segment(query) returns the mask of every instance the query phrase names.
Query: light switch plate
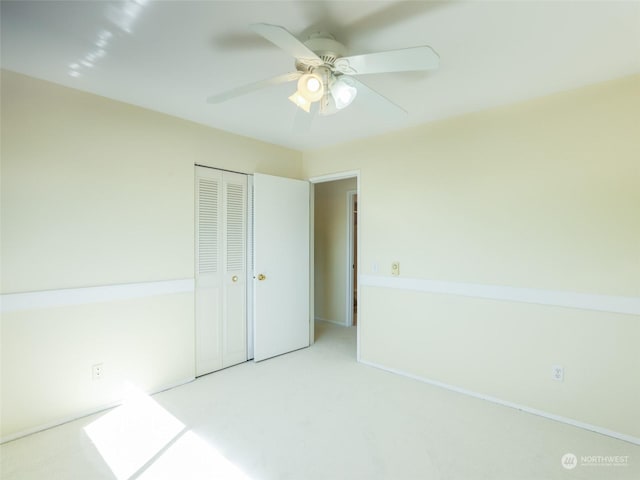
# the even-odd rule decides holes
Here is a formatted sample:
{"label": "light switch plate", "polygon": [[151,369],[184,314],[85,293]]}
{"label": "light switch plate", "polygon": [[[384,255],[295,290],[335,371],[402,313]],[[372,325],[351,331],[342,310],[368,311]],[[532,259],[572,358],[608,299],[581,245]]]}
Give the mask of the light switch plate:
{"label": "light switch plate", "polygon": [[392,270],[391,272],[393,276],[399,276],[400,270],[400,266],[398,261],[394,261],[391,268]]}

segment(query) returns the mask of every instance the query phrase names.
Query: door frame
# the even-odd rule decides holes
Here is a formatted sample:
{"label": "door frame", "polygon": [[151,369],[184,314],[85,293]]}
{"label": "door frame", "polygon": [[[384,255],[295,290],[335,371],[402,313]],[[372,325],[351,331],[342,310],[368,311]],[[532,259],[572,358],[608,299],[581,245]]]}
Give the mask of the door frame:
{"label": "door frame", "polygon": [[[311,195],[310,210],[310,223],[312,231],[310,237],[310,274],[311,278],[310,285],[310,343],[313,344],[314,340],[313,336],[315,319],[314,310],[314,284],[313,280],[315,275],[314,266],[314,247],[313,240],[315,235],[314,200],[314,192],[312,187]],[[356,190],[358,197],[358,213],[362,212],[362,204],[360,178],[360,170],[350,170],[317,176],[309,178],[311,185],[333,181],[352,178],[356,178],[357,185]],[[358,313],[357,344],[356,360],[360,363],[360,340],[362,327],[364,319],[360,308]],[[356,299],[358,306],[362,305],[361,300],[361,294],[360,275],[356,271],[357,279],[357,294]],[[357,236],[357,265],[360,266],[359,258],[361,250],[361,235]],[[352,284],[346,287],[352,289]]]}
{"label": "door frame", "polygon": [[247,361],[254,359],[254,277],[255,273],[254,258],[254,215],[253,174],[249,174],[247,180],[247,220],[246,231],[247,235],[246,242],[247,247],[246,252],[247,253],[246,260],[246,288],[247,334]]}
{"label": "door frame", "polygon": [[357,190],[348,190],[346,196],[346,201],[347,223],[346,227],[347,235],[347,246],[346,250],[347,254],[347,266],[346,270],[347,290],[346,305],[345,326],[353,326],[354,300],[354,288],[353,290],[355,272],[353,267],[357,265],[357,251],[354,253],[354,215],[356,211],[354,208],[354,196],[357,200]]}

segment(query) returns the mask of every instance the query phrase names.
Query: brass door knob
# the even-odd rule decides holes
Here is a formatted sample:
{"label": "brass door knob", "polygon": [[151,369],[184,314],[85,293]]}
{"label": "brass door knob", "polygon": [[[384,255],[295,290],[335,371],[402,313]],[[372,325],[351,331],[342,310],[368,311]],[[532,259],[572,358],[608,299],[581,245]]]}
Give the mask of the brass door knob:
{"label": "brass door knob", "polygon": [[259,281],[265,280],[266,278],[267,277],[263,274],[259,274],[257,278],[258,278]]}
{"label": "brass door knob", "polygon": [[235,274],[232,278],[232,282],[234,282],[234,283],[238,281],[238,276],[236,275]]}

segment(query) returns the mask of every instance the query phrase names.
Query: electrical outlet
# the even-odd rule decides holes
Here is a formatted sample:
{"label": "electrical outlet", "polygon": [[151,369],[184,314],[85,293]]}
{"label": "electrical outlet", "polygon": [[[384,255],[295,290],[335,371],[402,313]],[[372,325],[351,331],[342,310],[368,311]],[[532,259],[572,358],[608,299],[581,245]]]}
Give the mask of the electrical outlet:
{"label": "electrical outlet", "polygon": [[400,266],[398,261],[394,261],[392,264],[391,270],[391,274],[394,276],[399,276],[400,270]]}
{"label": "electrical outlet", "polygon": [[564,378],[564,368],[560,365],[553,365],[552,368],[552,379],[561,382],[563,382]]}
{"label": "electrical outlet", "polygon": [[92,380],[101,380],[104,374],[103,365],[104,364],[100,363],[92,366]]}

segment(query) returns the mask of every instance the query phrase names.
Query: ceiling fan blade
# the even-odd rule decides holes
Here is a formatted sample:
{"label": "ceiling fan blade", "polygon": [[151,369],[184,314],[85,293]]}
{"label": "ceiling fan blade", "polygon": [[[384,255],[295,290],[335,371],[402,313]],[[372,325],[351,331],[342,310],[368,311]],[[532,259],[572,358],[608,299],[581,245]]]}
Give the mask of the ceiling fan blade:
{"label": "ceiling fan blade", "polygon": [[403,117],[407,115],[407,111],[381,94],[355,78],[350,78],[350,80],[358,90],[358,94],[354,102],[364,106],[382,115],[387,116]]}
{"label": "ceiling fan blade", "polygon": [[297,71],[288,73],[267,79],[255,82],[238,87],[216,95],[209,96],[207,99],[207,103],[215,104],[223,102],[232,98],[240,96],[266,87],[280,84],[296,80],[302,75],[302,72]]}
{"label": "ceiling fan blade", "polygon": [[346,74],[353,75],[394,72],[411,71],[432,70],[438,68],[440,59],[437,53],[429,46],[419,46],[410,48],[367,54],[344,57],[338,59],[335,63],[335,69]]}
{"label": "ceiling fan blade", "polygon": [[250,28],[256,33],[260,35],[297,59],[301,60],[310,65],[323,65],[322,59],[311,50],[287,30],[280,26],[260,23],[250,25]]}
{"label": "ceiling fan blade", "polygon": [[212,43],[217,47],[229,50],[248,50],[269,49],[272,47],[261,38],[257,36],[252,32],[244,32],[240,33],[233,33],[217,36],[212,39]]}

